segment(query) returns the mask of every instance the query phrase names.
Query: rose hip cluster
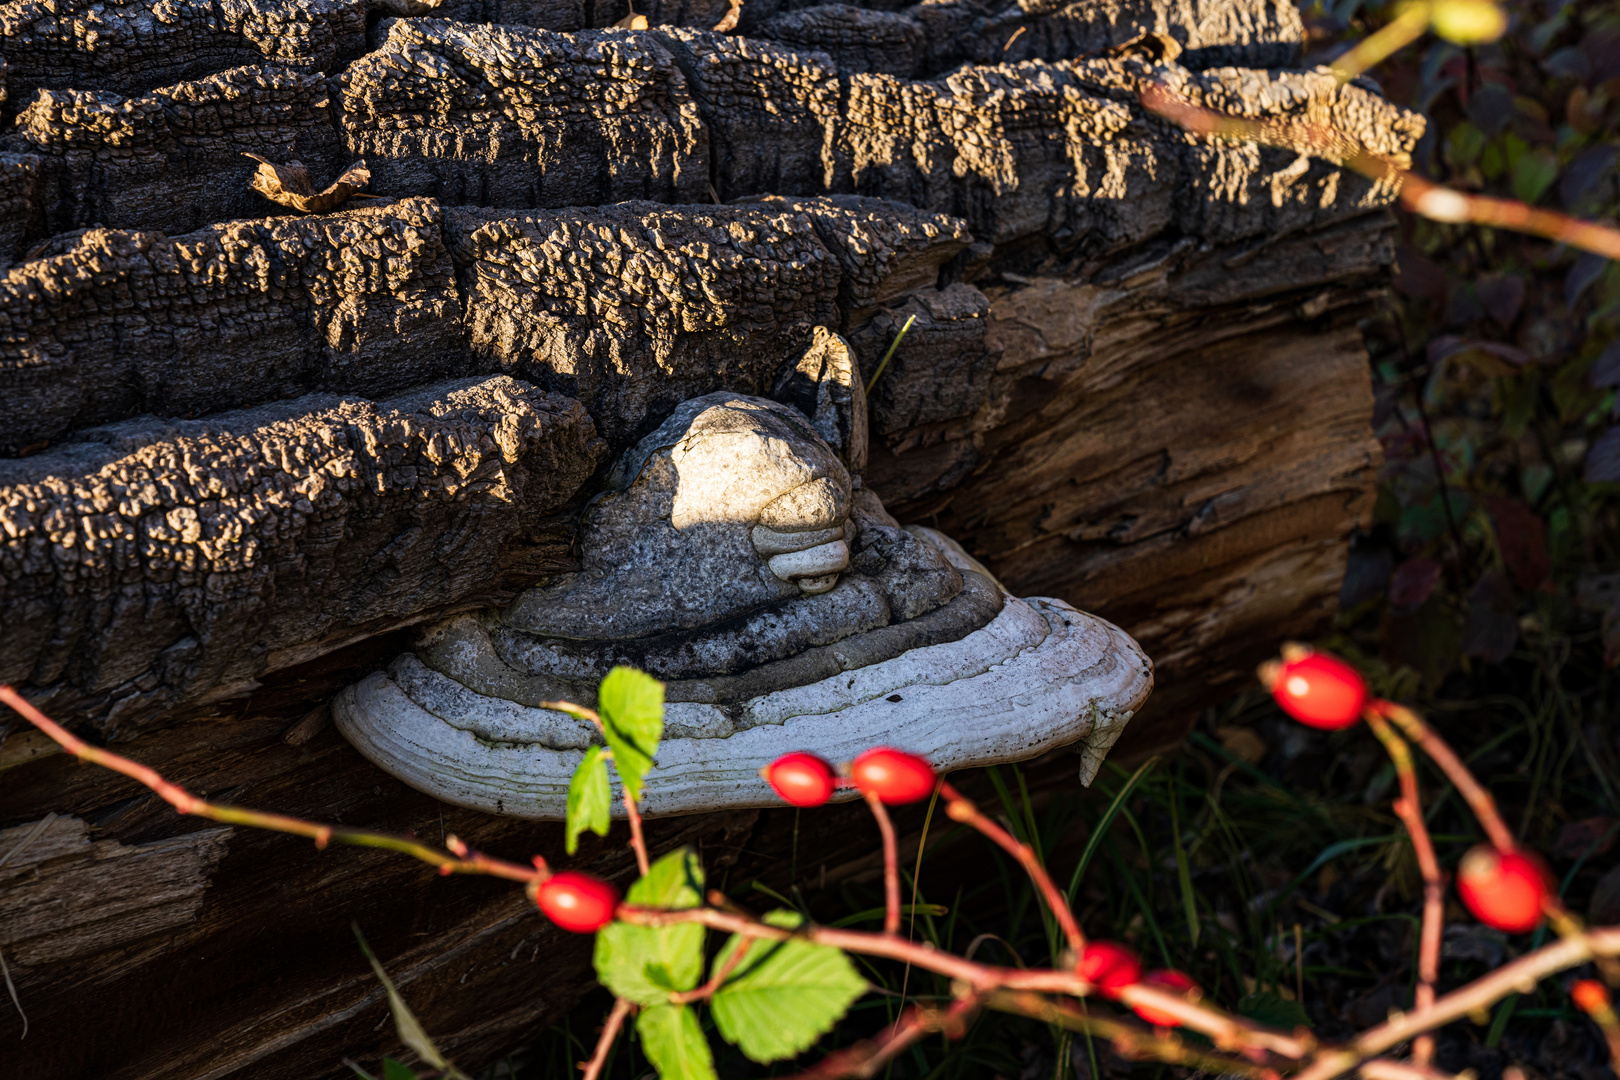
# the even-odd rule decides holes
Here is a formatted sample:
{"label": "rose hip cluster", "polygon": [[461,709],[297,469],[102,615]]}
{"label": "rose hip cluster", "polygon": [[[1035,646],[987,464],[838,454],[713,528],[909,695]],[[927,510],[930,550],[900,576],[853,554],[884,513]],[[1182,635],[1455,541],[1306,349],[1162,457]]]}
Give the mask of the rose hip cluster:
{"label": "rose hip cluster", "polygon": [[[544,914],[560,928],[581,933],[593,933],[614,920],[621,895],[611,884],[581,872],[565,871],[551,876],[536,889],[536,902]],[[886,747],[875,747],[863,753],[849,765],[849,783],[862,792],[873,794],[886,804],[899,805],[918,801],[932,794],[936,778],[933,768],[921,757]],[[827,803],[840,783],[831,765],[810,753],[790,753],[778,759],[762,771],[775,792],[790,805],[813,808]]]}
{"label": "rose hip cluster", "polygon": [[[1127,987],[1140,984],[1194,1001],[1201,995],[1201,989],[1192,978],[1179,970],[1165,969],[1150,971],[1144,975],[1139,958],[1127,947],[1113,942],[1095,941],[1087,944],[1076,967],[1077,973],[1106,998],[1117,999]],[[1131,1005],[1138,1016],[1154,1026],[1167,1028],[1180,1026],[1181,1021],[1171,1014],[1144,1005]]]}
{"label": "rose hip cluster", "polygon": [[[1501,850],[1487,843],[1470,848],[1461,861],[1456,879],[1458,893],[1470,912],[1483,924],[1511,933],[1527,932],[1538,926],[1552,891],[1550,873],[1535,854],[1518,850]],[[1379,705],[1369,699],[1366,683],[1356,668],[1335,657],[1298,646],[1289,646],[1282,659],[1262,666],[1261,677],[1284,712],[1301,723],[1323,730],[1341,730],[1352,726]]]}
{"label": "rose hip cluster", "polygon": [[[934,790],[937,775],[931,765],[919,756],[888,747],[869,748],[849,764],[847,785],[874,796],[887,805],[903,805],[926,799]],[[813,754],[797,752],[781,756],[761,772],[776,794],[791,805],[806,808],[821,806],[830,800],[840,781],[832,765]]]}
{"label": "rose hip cluster", "polygon": [[[863,752],[850,763],[843,778],[828,761],[807,752],[786,753],[760,772],[776,794],[791,806],[808,808],[826,805],[840,786],[851,787],[888,805],[910,804],[928,798],[939,781],[935,771],[925,758],[882,745]],[[1322,730],[1346,730],[1379,706],[1369,699],[1366,683],[1356,669],[1334,656],[1291,645],[1281,660],[1265,664],[1260,674],[1282,709],[1294,719]],[[1544,864],[1532,853],[1480,844],[1463,856],[1456,882],[1462,901],[1481,923],[1509,932],[1526,932],[1538,925],[1552,893],[1550,876]],[[536,889],[538,906],[555,924],[572,931],[590,934],[613,920],[621,898],[612,885],[585,874],[569,871],[553,875]],[[1079,973],[1105,996],[1116,997],[1126,987],[1142,983],[1189,999],[1198,997],[1198,986],[1184,973],[1172,970],[1143,973],[1138,959],[1126,947],[1106,942],[1088,943],[1078,965]],[[1141,1017],[1156,1026],[1176,1026],[1175,1018],[1150,1008],[1132,1006]]]}

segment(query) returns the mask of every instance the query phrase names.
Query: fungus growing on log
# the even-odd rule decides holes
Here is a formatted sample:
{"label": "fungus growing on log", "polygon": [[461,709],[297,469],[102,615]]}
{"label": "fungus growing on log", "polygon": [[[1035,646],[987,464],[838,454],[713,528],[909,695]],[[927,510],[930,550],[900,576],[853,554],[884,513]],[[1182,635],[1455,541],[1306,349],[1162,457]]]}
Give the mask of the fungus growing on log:
{"label": "fungus growing on log", "polygon": [[[776,800],[761,771],[787,752],[806,751],[837,762],[878,742],[890,743],[948,769],[1020,760],[1078,742],[1086,783],[1152,687],[1151,663],[1119,628],[1054,599],[1016,599],[944,536],[926,528],[902,529],[858,476],[866,457],[864,392],[843,340],[821,329],[809,354],[789,375],[819,374],[806,398],[820,405],[808,416],[787,404],[723,391],[684,401],[658,428],[620,455],[580,524],[580,570],[546,579],[506,606],[451,618],[422,630],[413,651],[339,694],[332,709],[340,730],[374,763],[420,790],[460,806],[525,817],[561,819],[572,775],[597,736],[592,726],[546,705],[559,700],[595,704],[595,684],[617,664],[637,666],[666,681],[665,736],[642,798],[648,816],[769,805]],[[841,454],[819,432],[838,438]]]}

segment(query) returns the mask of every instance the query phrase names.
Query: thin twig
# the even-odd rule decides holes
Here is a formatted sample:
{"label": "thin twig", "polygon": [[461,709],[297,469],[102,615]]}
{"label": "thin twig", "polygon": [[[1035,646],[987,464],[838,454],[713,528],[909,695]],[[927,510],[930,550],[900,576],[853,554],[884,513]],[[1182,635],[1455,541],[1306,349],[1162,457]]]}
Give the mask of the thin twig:
{"label": "thin twig", "polygon": [[[1388,701],[1376,700],[1369,703],[1364,714],[1367,718],[1381,716],[1395,723],[1444,772],[1480,822],[1493,846],[1505,854],[1518,850],[1517,842],[1498,812],[1494,798],[1478,781],[1452,748],[1411,709]],[[1557,894],[1549,889],[1543,901],[1543,908],[1553,929],[1565,939],[1581,935],[1585,928],[1581,919],[1567,908]],[[1599,956],[1594,960],[1606,981],[1613,985],[1620,985],[1620,963],[1608,956]]]}
{"label": "thin twig", "polygon": [[1381,717],[1392,722],[1428,756],[1445,775],[1468,805],[1484,829],[1490,842],[1502,853],[1515,852],[1518,847],[1512,832],[1501,818],[1494,799],[1450,747],[1411,709],[1389,701],[1375,700],[1368,704],[1365,714],[1368,718]]}
{"label": "thin twig", "polygon": [[[52,812],[41,819],[27,835],[0,858],[0,868],[19,854],[48,829],[58,815]],[[22,1032],[18,1040],[25,1039],[29,1029],[29,1020],[21,1003],[19,994],[10,974],[3,952],[0,952],[0,976],[4,981],[10,997],[22,1021]]]}
{"label": "thin twig", "polygon": [[970,992],[959,997],[946,1010],[916,1006],[908,1010],[895,1025],[882,1034],[831,1054],[811,1068],[793,1076],[790,1080],[833,1080],[846,1077],[868,1078],[919,1039],[935,1031],[944,1032],[947,1038],[960,1038],[965,1031],[967,1022],[979,1008],[980,1000],[977,994]]}
{"label": "thin twig", "polygon": [[583,1080],[598,1080],[605,1066],[607,1058],[625,1020],[635,1008],[634,1004],[627,999],[621,997],[616,999],[605,1021],[593,1055],[589,1062],[580,1062],[579,1066],[583,1072]]}
{"label": "thin twig", "polygon": [[753,942],[747,938],[740,938],[736,947],[731,954],[706,983],[690,991],[672,993],[669,1000],[673,1004],[686,1004],[711,997],[717,992],[738,966],[749,950]]}
{"label": "thin twig", "polygon": [[18,1041],[25,1039],[29,1029],[29,1021],[21,1004],[19,995],[11,976],[2,952],[0,952],[0,974],[3,978],[11,999],[22,1021],[22,1031]]}
{"label": "thin twig", "polygon": [[[1417,778],[1409,747],[1381,716],[1369,711],[1368,724],[1389,753],[1401,785],[1401,794],[1392,807],[1407,829],[1424,883],[1424,900],[1418,964],[1418,980],[1414,997],[1414,1011],[1420,1015],[1433,1008],[1444,925],[1444,879],[1423,816]],[[1426,1068],[1433,1059],[1434,1037],[1427,1033],[1414,1040],[1411,1056],[1415,1065]]]}
{"label": "thin twig", "polygon": [[1197,135],[1282,147],[1334,161],[1394,190],[1407,210],[1442,223],[1484,225],[1543,237],[1614,259],[1620,259],[1620,230],[1511,200],[1464,193],[1426,180],[1393,159],[1367,150],[1355,138],[1335,129],[1285,118],[1258,120],[1224,114],[1194,104],[1161,84],[1153,84],[1139,94],[1143,107]]}
{"label": "thin twig", "polygon": [[114,753],[88,745],[48,718],[8,685],[0,684],[0,701],[10,706],[71,754],[138,781],[172,805],[177,812],[236,825],[247,826],[311,838],[320,849],[332,842],[398,851],[437,867],[441,874],[462,873],[491,875],[525,883],[541,882],[550,876],[542,860],[530,868],[470,852],[460,858],[404,837],[349,829],[285,816],[208,803],[167,780],[153,770]]}
{"label": "thin twig", "polygon": [[1346,1047],[1326,1051],[1292,1080],[1330,1080],[1356,1068],[1361,1063],[1419,1035],[1488,1007],[1511,993],[1529,993],[1542,978],[1587,962],[1598,956],[1620,956],[1620,927],[1595,929],[1558,941],[1522,957],[1438,999],[1433,1008],[1420,1017],[1414,1013],[1394,1014],[1384,1023],[1361,1034]]}
{"label": "thin twig", "polygon": [[639,872],[642,877],[646,877],[650,870],[650,862],[642,828],[642,820],[638,810],[636,800],[626,783],[623,787],[623,794],[631,835],[630,843],[635,855]]}
{"label": "thin twig", "polygon": [[[1021,969],[978,964],[939,950],[925,942],[910,942],[898,936],[811,925],[789,930],[754,921],[748,917],[710,908],[670,910],[623,905],[616,911],[619,920],[639,925],[662,926],[694,921],[719,931],[775,941],[797,938],[855,953],[907,962],[986,992],[1000,988],[1022,989],[1084,997],[1094,989],[1073,970]],[[1298,1060],[1314,1052],[1315,1040],[1269,1029],[1149,985],[1137,984],[1120,991],[1121,1001],[1171,1015],[1186,1026],[1202,1032],[1220,1047],[1252,1046]]]}
{"label": "thin twig", "polygon": [[1027,1017],[1108,1040],[1115,1050],[1128,1060],[1150,1060],[1190,1066],[1217,1075],[1237,1075],[1262,1080],[1276,1077],[1276,1070],[1238,1056],[1229,1056],[1189,1046],[1171,1034],[1160,1035],[1143,1027],[1108,1016],[1094,1014],[1073,1003],[1047,998],[1034,992],[1001,990],[986,995],[986,1008]]}
{"label": "thin twig", "polygon": [[947,783],[940,788],[947,800],[946,813],[951,819],[975,828],[1014,857],[1038,887],[1049,909],[1057,921],[1076,960],[1083,954],[1085,943],[1084,936],[1063,894],[1051,879],[1040,859],[1029,845],[1019,841],[980,811],[974,803],[963,796]]}
{"label": "thin twig", "polygon": [[897,843],[895,831],[889,815],[881,800],[873,792],[867,792],[864,797],[878,825],[881,834],[884,859],[885,914],[883,931],[885,935],[897,935],[900,924],[900,898]]}

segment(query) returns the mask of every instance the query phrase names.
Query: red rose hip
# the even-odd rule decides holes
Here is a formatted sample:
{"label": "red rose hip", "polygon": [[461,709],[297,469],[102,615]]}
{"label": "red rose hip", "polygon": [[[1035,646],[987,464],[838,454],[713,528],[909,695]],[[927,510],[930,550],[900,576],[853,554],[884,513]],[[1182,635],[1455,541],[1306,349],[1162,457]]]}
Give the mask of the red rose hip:
{"label": "red rose hip", "polygon": [[799,807],[814,807],[823,805],[831,798],[835,784],[833,770],[827,762],[809,753],[795,752],[781,756],[764,770],[765,777],[776,794],[789,804]]}
{"label": "red rose hip", "polygon": [[[1198,984],[1189,976],[1179,970],[1162,969],[1150,972],[1140,980],[1141,984],[1175,995],[1191,999],[1201,994]],[[1181,1025],[1181,1020],[1171,1014],[1141,1005],[1132,1005],[1133,1009],[1140,1018],[1157,1027],[1176,1027]]]}
{"label": "red rose hip", "polygon": [[1457,878],[1458,893],[1469,910],[1481,923],[1511,933],[1522,933],[1534,929],[1541,920],[1544,904],[1550,893],[1549,875],[1537,857],[1523,852],[1500,853],[1493,846],[1481,844],[1469,850],[1460,863]]}
{"label": "red rose hip", "polygon": [[1611,999],[1607,987],[1599,981],[1587,979],[1577,981],[1570,986],[1570,996],[1577,1006],[1589,1014],[1596,1014],[1611,1008]]}
{"label": "red rose hip", "polygon": [[1351,726],[1360,720],[1367,697],[1367,689],[1363,677],[1350,665],[1330,655],[1312,652],[1300,657],[1285,661],[1271,673],[1269,689],[1284,712],[1305,725],[1325,730],[1338,730]]}
{"label": "red rose hip", "polygon": [[538,906],[551,921],[563,929],[579,933],[592,933],[611,922],[619,901],[619,895],[612,885],[586,874],[573,871],[566,871],[555,874],[540,885],[537,891]]}
{"label": "red rose hip", "polygon": [[874,795],[885,805],[898,805],[920,801],[932,794],[936,778],[932,766],[921,757],[888,747],[875,747],[859,755],[850,765],[850,778],[860,791]]}
{"label": "red rose hip", "polygon": [[1130,949],[1112,942],[1098,941],[1086,944],[1077,967],[1077,973],[1107,998],[1117,998],[1122,989],[1139,981],[1141,977],[1141,962]]}

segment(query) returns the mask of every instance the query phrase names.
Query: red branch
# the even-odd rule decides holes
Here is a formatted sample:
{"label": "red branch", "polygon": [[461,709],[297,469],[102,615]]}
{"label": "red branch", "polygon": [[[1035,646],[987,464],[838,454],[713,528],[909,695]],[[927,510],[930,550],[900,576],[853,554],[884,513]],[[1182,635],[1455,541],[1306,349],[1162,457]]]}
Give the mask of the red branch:
{"label": "red branch", "polygon": [[71,754],[138,781],[172,805],[177,812],[232,824],[309,837],[323,850],[330,842],[388,849],[404,853],[438,868],[441,874],[464,873],[496,876],[532,885],[546,880],[551,875],[542,859],[530,867],[502,861],[469,851],[463,844],[455,854],[423,845],[411,838],[344,828],[295,818],[209,803],[168,781],[152,769],[111,752],[87,744],[45,716],[8,685],[0,684],[0,701],[10,706]]}
{"label": "red branch", "polygon": [[636,800],[630,791],[628,785],[624,785],[624,798],[631,835],[630,845],[634,851],[640,876],[646,877],[650,870],[650,860],[642,828],[642,820],[639,813]]}
{"label": "red branch", "polygon": [[[1418,980],[1414,997],[1414,1008],[1419,1015],[1434,1005],[1444,923],[1444,878],[1423,818],[1416,774],[1409,748],[1381,716],[1370,710],[1366,713],[1369,725],[1388,751],[1399,777],[1402,793],[1392,807],[1407,829],[1424,883],[1424,901],[1419,951]],[[1424,1034],[1414,1041],[1412,1054],[1414,1065],[1427,1067],[1433,1058],[1434,1042],[1432,1035]]]}
{"label": "red branch", "polygon": [[1335,161],[1397,192],[1403,205],[1415,213],[1443,223],[1484,225],[1543,237],[1615,259],[1620,259],[1620,230],[1510,200],[1461,192],[1422,178],[1391,157],[1369,151],[1354,138],[1336,129],[1283,117],[1253,119],[1225,114],[1199,106],[1161,84],[1150,85],[1139,94],[1143,107],[1196,135],[1281,147]]}
{"label": "red branch", "polygon": [[[1426,905],[1421,977],[1431,988],[1414,1012],[1396,1015],[1345,1045],[1322,1045],[1306,1032],[1287,1033],[1265,1028],[1207,1005],[1138,982],[1116,993],[1126,1007],[1150,1009],[1208,1037],[1219,1054],[1235,1053],[1258,1067],[1246,1071],[1257,1080],[1274,1080],[1273,1058],[1304,1065],[1292,1080],[1329,1080],[1356,1071],[1368,1080],[1437,1080],[1438,1075],[1421,1061],[1402,1063],[1381,1058],[1387,1050],[1476,1012],[1557,972],[1594,960],[1604,965],[1620,954],[1620,927],[1586,931],[1572,917],[1560,928],[1565,937],[1436,1000],[1432,995],[1431,939],[1437,940],[1440,924]],[[1042,994],[1084,998],[1094,990],[1075,970],[1017,969],[985,965],[898,937],[898,889],[893,887],[884,934],[810,925],[791,930],[759,922],[747,913],[713,907],[673,910],[620,905],[618,919],[651,927],[693,922],[749,940],[798,938],[850,952],[907,962],[955,981],[957,1000],[950,1009],[914,1009],[887,1035],[865,1045],[861,1057],[830,1058],[806,1076],[865,1075],[927,1031],[953,1031],[981,1004],[1043,1017],[1067,1027],[1083,1022],[1127,1050],[1163,1060],[1191,1060],[1192,1050],[1119,1019],[1089,1017],[1077,1003],[1046,999]],[[441,872],[490,874],[521,882],[531,891],[550,875],[544,860],[536,856],[533,869],[479,855],[451,837],[448,854],[404,838],[364,832],[206,803],[142,765],[83,742],[43,715],[8,686],[0,685],[0,698],[71,753],[141,782],[182,812],[222,821],[308,836],[323,844],[333,840],[397,850],[439,867]],[[1433,755],[1485,821],[1503,829],[1488,795],[1449,749],[1412,713],[1383,701],[1371,706],[1369,720],[1395,758],[1403,787],[1397,810],[1411,833],[1427,885],[1440,877],[1423,823],[1409,750],[1384,721],[1391,720]],[[1060,921],[1073,926],[1073,916],[1034,855],[952,789],[942,785],[951,818],[977,827],[1023,863]],[[587,1077],[594,1077],[632,1006],[620,1000],[610,1014]],[[722,971],[710,983],[717,986],[730,971]],[[1069,940],[1083,946],[1076,926]],[[880,829],[888,819],[878,806]],[[892,849],[886,864],[898,868]]]}
{"label": "red branch", "polygon": [[913,1006],[891,1027],[882,1034],[831,1054],[813,1067],[792,1077],[791,1080],[834,1080],[845,1077],[869,1078],[901,1052],[927,1034],[941,1030],[950,1039],[960,1038],[965,1032],[967,1023],[980,1006],[979,996],[971,992],[958,998],[946,1010]]}
{"label": "red branch", "polygon": [[1059,890],[1030,846],[1017,840],[1004,829],[982,813],[972,801],[964,797],[946,782],[940,789],[947,799],[946,813],[951,819],[975,828],[1009,853],[1018,861],[1039,889],[1049,909],[1057,920],[1076,962],[1083,953],[1085,944],[1084,936],[1063,893]]}
{"label": "red branch", "polygon": [[589,1062],[580,1062],[579,1066],[583,1072],[583,1080],[598,1080],[605,1066],[609,1052],[626,1019],[637,1007],[630,1001],[622,997],[617,998],[605,1021],[592,1057]]}
{"label": "red branch", "polygon": [[881,834],[884,860],[885,912],[883,933],[887,935],[897,935],[900,924],[900,896],[898,866],[897,841],[893,824],[881,800],[873,793],[867,792],[864,797],[878,825]]}

